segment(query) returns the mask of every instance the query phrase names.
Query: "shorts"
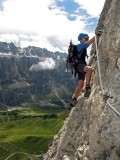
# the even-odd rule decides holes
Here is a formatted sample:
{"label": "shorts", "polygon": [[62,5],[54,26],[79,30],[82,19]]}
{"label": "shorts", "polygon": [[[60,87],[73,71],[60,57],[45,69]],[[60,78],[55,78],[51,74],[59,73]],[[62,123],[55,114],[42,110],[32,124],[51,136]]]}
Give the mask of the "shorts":
{"label": "shorts", "polygon": [[80,65],[79,63],[77,69],[78,75],[78,79],[81,80],[85,80],[85,75],[86,73],[84,71],[84,67],[87,65],[82,63]]}

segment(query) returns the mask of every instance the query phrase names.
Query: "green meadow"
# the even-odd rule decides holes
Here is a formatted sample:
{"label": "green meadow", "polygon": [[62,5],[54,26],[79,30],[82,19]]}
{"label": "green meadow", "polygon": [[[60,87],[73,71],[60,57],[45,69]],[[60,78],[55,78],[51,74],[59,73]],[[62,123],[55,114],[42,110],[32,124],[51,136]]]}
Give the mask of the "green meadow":
{"label": "green meadow", "polygon": [[70,112],[69,110],[65,109],[58,109],[54,108],[50,110],[37,108],[30,107],[28,107],[21,110],[15,110],[7,112],[0,112],[0,160],[42,160],[43,155],[47,152],[48,148],[52,143],[53,138],[55,134],[57,134],[60,129],[63,125],[64,121],[68,116]]}

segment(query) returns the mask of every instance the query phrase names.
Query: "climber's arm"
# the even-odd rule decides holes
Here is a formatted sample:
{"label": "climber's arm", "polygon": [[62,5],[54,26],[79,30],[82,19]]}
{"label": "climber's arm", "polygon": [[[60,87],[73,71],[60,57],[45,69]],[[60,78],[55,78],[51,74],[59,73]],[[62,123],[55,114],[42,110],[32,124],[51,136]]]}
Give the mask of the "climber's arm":
{"label": "climber's arm", "polygon": [[[99,30],[96,35],[97,40],[98,42],[99,38],[103,32],[102,30]],[[89,47],[95,40],[95,35],[93,38],[88,41],[87,42]]]}

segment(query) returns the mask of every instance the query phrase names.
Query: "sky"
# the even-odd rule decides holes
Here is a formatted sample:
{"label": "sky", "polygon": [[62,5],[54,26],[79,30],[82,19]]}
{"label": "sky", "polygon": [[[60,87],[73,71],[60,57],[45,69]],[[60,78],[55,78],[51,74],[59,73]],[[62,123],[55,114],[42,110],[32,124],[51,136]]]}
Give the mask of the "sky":
{"label": "sky", "polygon": [[23,48],[29,46],[34,46],[38,47],[45,48],[50,51],[55,52],[57,51],[62,52],[66,52],[71,39],[75,43],[79,43],[77,40],[79,33],[87,33],[92,38],[93,34],[94,36],[96,26],[105,2],[105,0],[0,0],[0,41],[9,43],[12,42],[17,46]]}

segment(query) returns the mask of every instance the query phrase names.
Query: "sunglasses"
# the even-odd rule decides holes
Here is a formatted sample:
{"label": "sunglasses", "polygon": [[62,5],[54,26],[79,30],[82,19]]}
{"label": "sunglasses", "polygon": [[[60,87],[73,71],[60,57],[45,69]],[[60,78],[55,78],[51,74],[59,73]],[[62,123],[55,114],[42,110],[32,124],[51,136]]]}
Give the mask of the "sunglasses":
{"label": "sunglasses", "polygon": [[87,37],[83,39],[87,40],[85,41],[89,40],[89,37]]}

